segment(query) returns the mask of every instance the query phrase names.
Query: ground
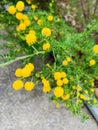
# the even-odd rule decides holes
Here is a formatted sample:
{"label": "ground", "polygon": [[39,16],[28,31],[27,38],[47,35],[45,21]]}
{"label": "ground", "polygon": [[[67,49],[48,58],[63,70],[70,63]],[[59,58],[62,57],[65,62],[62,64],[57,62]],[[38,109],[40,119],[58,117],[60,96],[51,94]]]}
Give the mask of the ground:
{"label": "ground", "polygon": [[48,96],[43,93],[41,88],[42,88],[40,84],[36,86],[34,91],[29,92],[23,91],[25,90],[17,91],[17,92],[12,89],[11,84],[12,86],[12,81],[15,79],[14,74],[14,69],[18,67],[20,63],[19,62],[4,68],[0,68],[0,130],[98,130],[98,126],[95,121],[91,116],[89,112],[85,109],[87,108],[83,108],[83,111],[85,111],[90,115],[91,119],[86,121],[84,122],[86,123],[81,123],[80,117],[75,117],[63,106],[62,105],[59,109],[55,108],[55,107],[54,103],[48,101]]}

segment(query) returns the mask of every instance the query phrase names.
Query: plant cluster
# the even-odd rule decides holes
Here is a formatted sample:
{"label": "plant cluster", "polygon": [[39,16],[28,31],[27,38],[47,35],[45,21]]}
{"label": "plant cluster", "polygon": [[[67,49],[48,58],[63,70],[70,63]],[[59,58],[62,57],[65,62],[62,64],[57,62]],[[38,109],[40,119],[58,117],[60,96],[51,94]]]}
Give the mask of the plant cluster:
{"label": "plant cluster", "polygon": [[[16,5],[12,5],[8,7],[8,16],[11,23],[13,27],[13,32],[12,30],[13,35],[17,42],[9,43],[5,47],[9,47],[11,50],[7,56],[11,58],[6,59],[6,56],[2,56],[4,60],[0,67],[7,65],[19,60],[23,60],[23,67],[17,68],[15,71],[15,75],[17,78],[17,80],[13,82],[12,88],[15,90],[26,89],[24,90],[30,91],[34,89],[39,81],[42,83],[43,88],[43,92],[51,95],[50,99],[55,103],[58,108],[60,103],[64,104],[66,107],[76,115],[81,113],[81,108],[85,102],[91,104],[97,104],[98,102],[95,97],[94,90],[94,80],[98,78],[98,45],[94,43],[94,38],[93,40],[92,35],[98,28],[98,21],[94,20],[85,28],[83,32],[79,33],[73,28],[68,25],[59,15],[55,15],[54,11],[44,11],[38,8],[38,5],[32,4],[28,6],[29,8],[27,12],[24,11],[25,5],[23,1],[17,1]],[[41,69],[37,71],[36,66],[33,62],[35,57],[40,55],[44,63]]]}

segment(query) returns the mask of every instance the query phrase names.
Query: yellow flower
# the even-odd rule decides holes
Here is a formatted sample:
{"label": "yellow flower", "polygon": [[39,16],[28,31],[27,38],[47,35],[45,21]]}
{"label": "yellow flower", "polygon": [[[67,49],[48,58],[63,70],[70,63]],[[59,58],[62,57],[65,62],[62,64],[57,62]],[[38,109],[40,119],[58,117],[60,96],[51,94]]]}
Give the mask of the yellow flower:
{"label": "yellow flower", "polygon": [[43,90],[45,93],[50,92],[51,89],[49,81],[44,78],[43,80],[42,78],[42,82],[44,86],[43,85]]}
{"label": "yellow flower", "polygon": [[38,18],[39,17],[35,16],[33,17],[36,22],[38,19]]}
{"label": "yellow flower", "polygon": [[82,87],[78,85],[77,87],[77,91],[81,91],[82,89]]}
{"label": "yellow flower", "polygon": [[72,59],[69,57],[66,58],[67,62],[71,62]]}
{"label": "yellow flower", "polygon": [[54,90],[54,95],[59,98],[60,97],[62,97],[64,93],[64,91],[62,87],[56,87]]}
{"label": "yellow flower", "polygon": [[25,66],[22,70],[22,76],[25,78],[29,77],[31,75],[31,71],[26,67]]}
{"label": "yellow flower", "polygon": [[50,29],[46,27],[45,26],[42,30],[42,35],[46,36],[47,37],[51,35],[51,29]]}
{"label": "yellow flower", "polygon": [[27,27],[31,25],[31,22],[29,20],[25,20],[24,23]]}
{"label": "yellow flower", "polygon": [[37,7],[37,5],[33,4],[32,3],[31,7],[34,11]]}
{"label": "yellow flower", "polygon": [[84,94],[88,94],[88,90],[83,91],[86,93]]}
{"label": "yellow flower", "polygon": [[27,0],[25,1],[29,4],[31,4],[31,0]]}
{"label": "yellow flower", "polygon": [[32,82],[26,82],[24,86],[25,90],[30,91],[34,89],[34,83]]}
{"label": "yellow flower", "polygon": [[22,20],[23,16],[23,14],[19,12],[17,12],[16,15],[16,19],[21,20]]}
{"label": "yellow flower", "polygon": [[16,5],[17,10],[19,11],[23,11],[24,9],[24,2],[22,1],[18,1]]}
{"label": "yellow flower", "polygon": [[43,50],[45,51],[50,49],[50,44],[49,43],[45,43],[44,45],[43,43]]}
{"label": "yellow flower", "polygon": [[43,88],[43,92],[46,93],[50,92],[51,88],[50,85],[44,85]]}
{"label": "yellow flower", "polygon": [[72,90],[73,88],[75,91],[76,87],[77,86],[72,86]]}
{"label": "yellow flower", "polygon": [[59,79],[58,81],[57,79],[57,86],[62,86],[63,85],[63,81]]}
{"label": "yellow flower", "polygon": [[65,78],[67,75],[65,72],[61,72],[61,78]]}
{"label": "yellow flower", "polygon": [[47,17],[48,21],[52,21],[53,19],[53,15],[52,17],[51,15]]}
{"label": "yellow flower", "polygon": [[62,63],[63,67],[64,66],[68,65],[68,61],[66,60],[65,59]]}
{"label": "yellow flower", "polygon": [[15,81],[14,81],[13,85],[13,89],[16,90],[21,90],[19,89],[23,88],[24,82],[23,84],[22,80],[17,80]]}
{"label": "yellow flower", "polygon": [[30,34],[36,35],[35,31],[34,30],[30,30],[29,33]]}
{"label": "yellow flower", "polygon": [[95,97],[93,101],[96,105],[97,102],[97,99]]}
{"label": "yellow flower", "polygon": [[24,23],[20,23],[19,28],[21,31],[27,30],[26,29],[26,25]]}
{"label": "yellow flower", "polygon": [[35,35],[31,33],[29,34],[27,34],[26,39],[26,43],[27,41],[28,45],[31,45],[35,43],[37,39]]}
{"label": "yellow flower", "polygon": [[10,6],[9,8],[8,6],[8,12],[13,15],[16,13],[16,10],[14,6]]}
{"label": "yellow flower", "polygon": [[28,63],[25,67],[27,69],[31,71],[35,70],[34,69],[34,65],[32,63]]}
{"label": "yellow flower", "polygon": [[63,81],[64,84],[68,84],[69,82],[67,78],[64,78]]}
{"label": "yellow flower", "polygon": [[23,21],[28,20],[28,16],[23,14],[22,19],[25,20]]}
{"label": "yellow flower", "polygon": [[57,80],[61,79],[61,73],[59,72],[55,72],[54,75],[54,79]]}
{"label": "yellow flower", "polygon": [[82,94],[79,95],[81,99],[84,99],[86,97]]}
{"label": "yellow flower", "polygon": [[38,25],[42,25],[43,21],[42,23],[42,20],[39,19],[37,22]]}
{"label": "yellow flower", "polygon": [[17,70],[16,68],[15,75],[18,77],[22,77],[22,70],[23,69],[19,68]]}
{"label": "yellow flower", "polygon": [[62,98],[64,100],[68,100],[70,98],[70,94],[65,94],[67,95],[63,95]]}
{"label": "yellow flower", "polygon": [[96,53],[98,53],[98,45],[96,45],[93,47],[93,51]]}
{"label": "yellow flower", "polygon": [[96,61],[94,60],[90,60],[90,66],[91,66],[95,65]]}

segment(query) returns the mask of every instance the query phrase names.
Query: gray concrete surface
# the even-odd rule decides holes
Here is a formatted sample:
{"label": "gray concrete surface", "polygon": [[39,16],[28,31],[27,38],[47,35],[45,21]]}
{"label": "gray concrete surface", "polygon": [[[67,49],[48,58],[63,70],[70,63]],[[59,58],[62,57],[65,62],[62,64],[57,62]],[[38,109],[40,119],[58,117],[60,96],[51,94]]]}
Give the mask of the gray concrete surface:
{"label": "gray concrete surface", "polygon": [[[15,79],[14,74],[14,69],[21,65],[15,63],[6,68],[0,68],[0,130],[98,130],[98,127],[95,121],[91,116],[91,119],[86,121],[84,122],[86,123],[81,123],[79,116],[78,118],[75,117],[67,110],[63,106],[58,109],[56,109],[54,104],[48,101],[48,96],[43,93],[40,85],[36,86],[35,90],[31,92],[27,92],[23,90],[19,91],[15,92],[17,91],[12,90],[11,85],[13,80]],[[85,107],[83,110],[83,111],[87,111],[88,115],[89,114]]]}

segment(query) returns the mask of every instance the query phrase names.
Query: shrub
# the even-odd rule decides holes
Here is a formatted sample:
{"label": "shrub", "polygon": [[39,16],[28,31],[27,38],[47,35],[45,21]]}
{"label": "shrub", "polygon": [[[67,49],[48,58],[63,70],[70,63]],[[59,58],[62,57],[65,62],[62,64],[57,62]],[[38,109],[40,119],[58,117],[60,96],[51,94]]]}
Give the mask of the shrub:
{"label": "shrub", "polygon": [[[50,98],[54,103],[55,101],[57,108],[59,105],[57,104],[61,103],[64,104],[67,108],[75,114],[81,114],[81,108],[85,102],[91,104],[97,104],[98,102],[95,97],[94,90],[94,80],[98,78],[98,45],[94,45],[94,39],[91,37],[94,31],[98,30],[98,21],[94,20],[85,28],[83,32],[79,33],[73,28],[68,25],[59,15],[55,15],[54,11],[47,11],[39,9],[37,4],[34,6],[30,5],[27,12],[24,11],[25,4],[21,1],[16,3],[16,6],[12,5],[8,7],[8,12],[9,12],[8,16],[11,23],[13,27],[12,32],[14,34],[13,36],[16,40],[15,42],[11,42],[4,46],[9,49],[9,53],[2,55],[3,59],[2,59],[4,63],[0,63],[0,67],[8,65],[16,61],[21,60],[23,61],[23,67],[17,68],[15,72],[17,78],[11,87],[15,90],[26,89],[24,90],[30,91],[34,89],[35,85],[39,82],[41,82],[43,86],[43,91],[44,93],[52,95]],[[44,63],[41,70],[37,70],[35,64],[33,64],[34,58],[40,55]],[[83,119],[87,118],[83,114]]]}

